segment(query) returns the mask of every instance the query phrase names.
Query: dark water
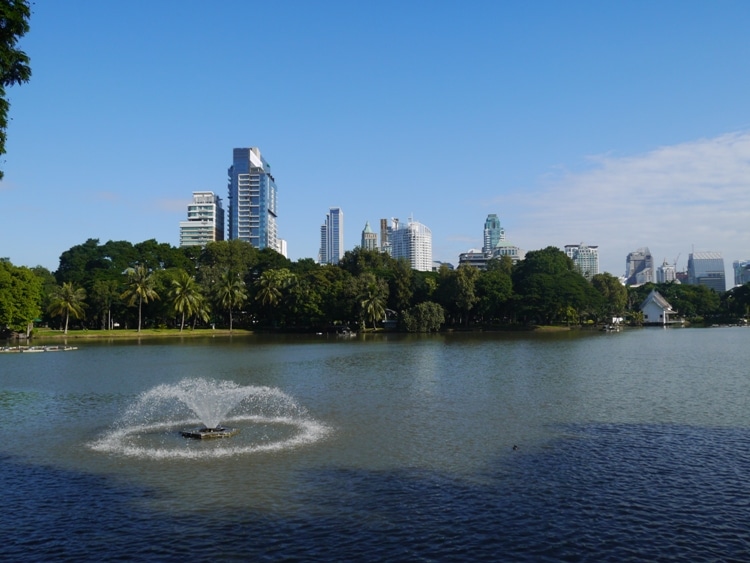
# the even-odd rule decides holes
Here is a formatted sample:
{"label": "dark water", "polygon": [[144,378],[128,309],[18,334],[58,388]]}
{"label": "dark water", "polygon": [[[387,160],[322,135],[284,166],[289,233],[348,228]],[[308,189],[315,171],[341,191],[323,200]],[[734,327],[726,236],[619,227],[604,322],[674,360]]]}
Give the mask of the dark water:
{"label": "dark water", "polygon": [[[0,557],[8,560],[489,561],[750,561],[750,390],[748,328],[704,330],[645,330],[603,335],[496,335],[382,339],[366,341],[245,340],[133,345],[91,345],[70,353],[0,356],[0,420],[7,433],[0,451],[0,487],[5,518]],[[304,445],[219,458],[157,459],[91,449],[142,391],[185,377],[201,375],[283,390],[307,409],[309,418],[326,426],[330,431]]]}

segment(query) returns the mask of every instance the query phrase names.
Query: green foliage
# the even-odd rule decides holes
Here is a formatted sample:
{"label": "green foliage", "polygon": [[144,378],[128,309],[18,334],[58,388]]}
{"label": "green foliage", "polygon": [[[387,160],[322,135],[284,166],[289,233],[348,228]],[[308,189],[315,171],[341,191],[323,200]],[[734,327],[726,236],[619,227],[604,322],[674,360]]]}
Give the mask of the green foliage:
{"label": "green foliage", "polygon": [[128,278],[125,292],[121,293],[121,298],[127,302],[128,306],[133,306],[137,301],[139,310],[138,317],[138,332],[141,332],[142,322],[142,304],[155,300],[160,298],[154,287],[154,278],[151,272],[143,265],[139,264],[132,268],[129,268],[126,272]]}
{"label": "green foliage", "polygon": [[628,295],[627,290],[620,280],[608,273],[601,273],[593,276],[591,284],[601,297],[601,305],[598,312],[600,319],[606,319],[606,317],[619,317],[624,314],[628,299]]}
{"label": "green foliage", "polygon": [[84,315],[86,292],[82,287],[75,287],[71,282],[64,282],[61,287],[57,287],[51,296],[51,300],[48,311],[54,316],[60,316],[64,317],[64,334],[67,334],[68,328],[69,317],[72,316],[77,319],[83,318]]}
{"label": "green foliage", "polygon": [[215,287],[215,298],[219,307],[229,313],[229,327],[231,332],[233,329],[233,312],[237,307],[241,307],[246,301],[248,297],[245,282],[241,279],[240,274],[227,270],[220,277]]}
{"label": "green foliage", "polygon": [[0,332],[5,328],[15,331],[25,331],[35,318],[39,317],[42,300],[42,292],[44,279],[29,268],[13,266],[7,259],[0,259]]}
{"label": "green foliage", "polygon": [[445,321],[444,310],[439,304],[429,301],[420,303],[408,310],[402,312],[403,322],[406,330],[410,332],[435,332],[439,331]]}
{"label": "green foliage", "polygon": [[180,327],[180,331],[184,330],[185,318],[193,316],[204,308],[204,297],[195,279],[185,271],[180,269],[176,273],[175,277],[171,281],[171,287],[169,293],[169,297],[175,312],[181,316]]}
{"label": "green foliage", "polygon": [[[6,147],[8,116],[10,106],[6,93],[6,88],[13,85],[19,85],[28,81],[31,76],[30,61],[28,56],[22,51],[17,48],[18,40],[29,31],[30,6],[27,0],[0,0],[0,155],[6,154]],[[4,174],[0,169],[0,180]]]}
{"label": "green foliage", "polygon": [[548,247],[541,250],[528,252],[525,259],[519,262],[514,269],[512,279],[519,304],[517,313],[528,322],[551,324],[557,321],[571,322],[570,307],[578,318],[589,310],[595,310],[600,304],[601,298],[591,285],[575,268],[572,260],[560,250],[554,247]]}

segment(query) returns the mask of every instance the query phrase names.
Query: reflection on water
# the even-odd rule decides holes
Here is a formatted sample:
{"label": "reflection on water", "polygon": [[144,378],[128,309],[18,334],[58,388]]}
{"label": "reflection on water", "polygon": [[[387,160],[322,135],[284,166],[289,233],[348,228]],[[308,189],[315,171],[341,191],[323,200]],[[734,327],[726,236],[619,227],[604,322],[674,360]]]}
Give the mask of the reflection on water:
{"label": "reflection on water", "polygon": [[[742,560],[750,549],[750,535],[745,526],[750,510],[750,413],[746,407],[750,393],[748,328],[699,330],[633,330],[616,334],[399,336],[368,340],[246,339],[138,345],[87,345],[72,353],[0,356],[0,424],[25,431],[6,434],[0,445],[0,480],[6,512],[14,515],[14,535],[0,547],[0,558],[35,560],[57,558],[245,559],[390,560],[576,560]],[[91,449],[144,390],[190,377],[208,377],[244,385],[267,386],[287,393],[330,432],[320,441],[300,447],[238,451],[224,457],[183,459],[128,456]],[[185,447],[170,427],[129,436],[136,447],[151,450]],[[281,440],[295,432],[283,423],[259,422],[243,440],[258,443]]]}

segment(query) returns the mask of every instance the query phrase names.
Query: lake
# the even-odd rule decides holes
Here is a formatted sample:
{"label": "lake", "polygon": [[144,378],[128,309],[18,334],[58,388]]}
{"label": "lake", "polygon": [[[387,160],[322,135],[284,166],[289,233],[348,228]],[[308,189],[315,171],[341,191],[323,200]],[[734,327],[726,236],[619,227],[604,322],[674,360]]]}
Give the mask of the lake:
{"label": "lake", "polygon": [[[6,522],[0,549],[0,559],[16,560],[299,561],[747,561],[750,557],[750,328],[725,327],[706,329],[627,329],[621,332],[499,333],[364,336],[355,338],[258,336],[116,342],[75,341],[76,351],[0,355],[0,485]],[[180,427],[201,424],[174,396],[188,380],[231,386],[247,397],[222,421],[241,430],[234,438],[192,441],[179,435]]]}

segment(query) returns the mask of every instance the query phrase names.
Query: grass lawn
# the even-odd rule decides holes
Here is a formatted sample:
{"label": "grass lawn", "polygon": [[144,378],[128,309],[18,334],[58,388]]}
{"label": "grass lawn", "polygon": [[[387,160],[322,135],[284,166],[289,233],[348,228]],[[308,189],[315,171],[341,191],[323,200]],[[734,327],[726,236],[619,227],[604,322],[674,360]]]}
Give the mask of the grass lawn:
{"label": "grass lawn", "polygon": [[73,339],[112,339],[145,338],[191,337],[222,336],[227,335],[240,336],[252,334],[252,331],[241,329],[235,329],[231,332],[227,329],[185,329],[181,332],[179,328],[143,329],[139,332],[135,329],[95,330],[73,330],[69,329],[67,335],[61,330],[43,328],[35,328],[33,332],[33,340]]}

